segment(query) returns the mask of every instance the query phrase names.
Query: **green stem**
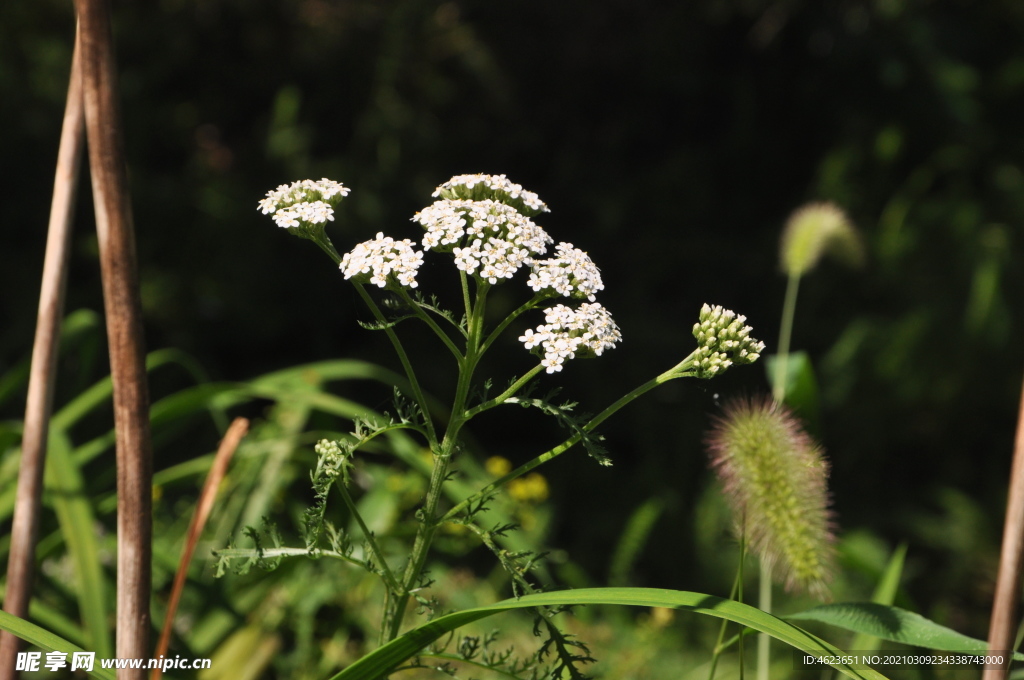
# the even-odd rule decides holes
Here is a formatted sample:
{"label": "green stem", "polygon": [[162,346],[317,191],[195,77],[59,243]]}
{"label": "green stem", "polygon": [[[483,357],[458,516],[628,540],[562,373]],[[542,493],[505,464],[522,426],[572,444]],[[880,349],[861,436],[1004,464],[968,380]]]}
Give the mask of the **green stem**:
{"label": "green stem", "polygon": [[472,314],[472,307],[469,288],[468,277],[464,271],[460,270],[460,280],[467,325]]}
{"label": "green stem", "polygon": [[[405,371],[415,398],[424,416],[428,439],[432,449],[436,447],[437,441],[435,429],[428,410],[429,406],[420,386],[414,370],[401,342],[391,327],[385,327],[384,330],[398,355]],[[386,324],[387,320],[362,284],[356,282],[355,287],[380,324]]]}
{"label": "green stem", "polygon": [[[492,666],[473,659],[467,659],[461,656],[445,653],[421,652],[418,657],[425,658],[432,658],[447,661],[457,662],[465,665],[472,666],[515,680],[520,680],[520,676],[507,671],[499,667]],[[395,672],[414,669],[423,668],[423,666],[407,666],[396,669]]]}
{"label": "green stem", "polygon": [[340,265],[342,258],[339,254],[322,228],[318,230],[307,230],[305,233],[307,234],[306,238],[313,241],[317,245],[334,261],[335,265]]}
{"label": "green stem", "polygon": [[[523,475],[544,463],[551,460],[577,444],[583,437],[582,433],[577,433],[553,448],[543,453],[461,501],[441,518],[440,522],[449,521],[472,504],[508,482]],[[613,414],[645,393],[658,386],[673,379],[693,376],[689,371],[696,351],[678,365],[636,388],[613,403],[592,419],[581,429],[585,432],[590,432]]]}
{"label": "green stem", "polygon": [[796,274],[791,274],[788,280],[783,309],[777,352],[773,397],[777,403],[782,403],[786,395],[788,360],[797,299],[800,280],[800,276]]}
{"label": "green stem", "polygon": [[536,306],[541,301],[548,296],[538,294],[532,299],[528,301],[515,310],[504,319],[489,335],[482,345],[480,351],[482,355],[510,324],[522,314]]}
{"label": "green stem", "polygon": [[397,291],[405,302],[409,306],[413,309],[415,314],[429,326],[442,341],[457,360],[462,360],[462,355],[458,348],[448,335],[443,331],[433,318],[426,314],[419,303],[414,300],[403,287],[398,286]]}
{"label": "green stem", "polygon": [[465,415],[465,420],[468,420],[480,413],[500,405],[513,396],[530,380],[538,374],[544,368],[542,364],[540,363],[517,380],[502,394],[467,411]]}
{"label": "green stem", "polygon": [[[714,649],[709,672],[708,680],[713,680],[715,675],[716,669],[721,653],[736,640],[740,636],[735,636],[728,644],[724,644],[724,638],[729,620],[723,619],[721,623],[716,645]],[[739,591],[742,572],[742,564],[743,556],[741,551],[740,558],[740,564],[738,565],[736,575],[730,592],[729,599],[735,599]]]}
{"label": "green stem", "polygon": [[372,532],[368,528],[351,498],[344,484],[339,480],[337,484],[346,506],[355,518],[363,534],[373,556],[383,572],[382,577],[388,590],[396,592],[400,589],[399,583],[388,566]]}
{"label": "green stem", "polygon": [[[227,548],[215,551],[215,557],[242,558],[252,558],[257,557],[266,559],[279,557],[310,556],[314,552],[307,548],[298,548],[279,547],[275,548],[263,548],[259,550],[251,549]],[[369,566],[363,561],[332,550],[316,550],[315,556],[326,557],[340,560],[365,569]]]}
{"label": "green stem", "polygon": [[[442,493],[443,482],[447,479],[449,466],[461,428],[466,421],[465,407],[473,375],[480,357],[479,350],[483,328],[484,312],[489,285],[481,282],[476,291],[476,300],[469,313],[467,323],[468,335],[466,353],[460,364],[459,378],[450,420],[440,447],[435,449],[434,463],[428,485],[426,501],[420,512],[420,525],[415,538],[411,555],[404,574],[401,590],[395,599],[394,608],[385,617],[385,639],[389,641],[397,637],[410,595],[421,576],[439,522],[435,516]],[[464,290],[468,291],[468,285],[463,276]]]}
{"label": "green stem", "polygon": [[[772,602],[772,586],[768,564],[762,559],[759,582],[759,599],[758,608],[767,613],[771,614]],[[769,680],[770,660],[770,637],[764,633],[760,633],[758,639],[758,655],[757,680]]]}
{"label": "green stem", "polygon": [[[743,603],[743,572],[746,556],[745,529],[745,514],[741,520],[740,553],[739,572],[740,574],[737,598],[738,603]],[[745,653],[744,638],[741,632],[740,638],[738,642],[739,662],[739,675],[741,680],[744,678],[745,664]]]}

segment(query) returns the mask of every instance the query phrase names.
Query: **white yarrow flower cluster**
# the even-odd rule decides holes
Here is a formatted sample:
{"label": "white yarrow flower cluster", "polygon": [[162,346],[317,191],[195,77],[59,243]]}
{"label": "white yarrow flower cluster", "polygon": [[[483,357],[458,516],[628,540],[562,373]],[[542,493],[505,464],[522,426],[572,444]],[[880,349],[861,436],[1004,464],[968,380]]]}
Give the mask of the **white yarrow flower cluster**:
{"label": "white yarrow flower cluster", "polygon": [[543,352],[542,364],[548,374],[561,371],[565,360],[581,356],[600,356],[605,350],[613,348],[622,339],[619,329],[606,309],[598,303],[583,303],[577,310],[560,304],[545,310],[546,323],[528,331],[519,339],[529,351],[536,349]]}
{"label": "white yarrow flower cluster", "polygon": [[408,239],[397,241],[378,232],[375,239],[359,244],[351,251],[343,256],[340,266],[345,278],[361,283],[369,282],[381,288],[388,286],[389,278],[393,276],[401,286],[415,288],[419,285],[415,279],[418,269],[424,260],[422,252],[414,250],[414,242]]}
{"label": "white yarrow flower cluster", "polygon": [[259,201],[258,208],[264,214],[271,214],[278,226],[285,228],[298,228],[304,223],[311,225],[323,224],[334,219],[333,205],[349,194],[350,189],[337,182],[325,178],[318,181],[304,180],[287,185],[282,185],[268,192],[265,198]]}
{"label": "white yarrow flower cluster", "polygon": [[422,242],[425,250],[450,250],[454,255],[457,268],[469,274],[475,274],[494,285],[498,280],[511,278],[520,267],[533,264],[533,256],[546,254],[547,246],[554,241],[544,230],[514,207],[490,198],[480,200],[456,199],[441,199],[416,214],[412,219],[427,230]]}
{"label": "white yarrow flower cluster", "polygon": [[563,242],[556,245],[557,256],[534,264],[527,284],[536,292],[546,289],[551,289],[556,293],[566,297],[586,298],[593,303],[596,299],[595,293],[604,289],[600,271],[586,252],[575,248],[573,244]]}
{"label": "white yarrow flower cluster", "polygon": [[699,322],[693,326],[693,334],[699,344],[694,364],[698,377],[711,377],[735,364],[747,364],[756,361],[765,347],[764,343],[750,337],[752,327],[745,325],[746,317],[719,306],[710,306],[704,303],[699,316]]}
{"label": "white yarrow flower cluster", "polygon": [[435,189],[433,196],[450,199],[480,200],[490,198],[513,206],[528,216],[550,211],[545,203],[540,200],[537,194],[523,189],[521,185],[512,182],[504,175],[468,174],[453,177]]}

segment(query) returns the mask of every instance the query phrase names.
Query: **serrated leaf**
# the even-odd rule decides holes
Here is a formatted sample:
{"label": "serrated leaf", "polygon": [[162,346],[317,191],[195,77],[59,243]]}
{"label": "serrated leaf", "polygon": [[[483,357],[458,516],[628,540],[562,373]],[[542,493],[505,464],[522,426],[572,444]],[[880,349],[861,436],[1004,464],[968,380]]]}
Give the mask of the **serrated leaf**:
{"label": "serrated leaf", "polygon": [[381,321],[367,322],[357,320],[357,323],[363,328],[367,330],[385,330],[397,326],[400,322],[411,318],[415,318],[415,315],[409,314],[398,317],[391,320],[380,322]]}

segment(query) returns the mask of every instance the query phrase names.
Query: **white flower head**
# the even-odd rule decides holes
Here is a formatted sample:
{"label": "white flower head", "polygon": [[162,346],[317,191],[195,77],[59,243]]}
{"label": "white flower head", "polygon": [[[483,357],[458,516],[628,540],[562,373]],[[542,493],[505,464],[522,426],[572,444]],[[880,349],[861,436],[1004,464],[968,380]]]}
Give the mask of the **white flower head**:
{"label": "white flower head", "polygon": [[734,364],[746,364],[756,362],[766,345],[750,336],[753,327],[745,325],[746,317],[721,307],[704,304],[699,315],[699,322],[693,326],[693,334],[699,344],[694,364],[698,377],[709,378],[725,370]]}
{"label": "white flower head", "polygon": [[535,193],[523,189],[521,185],[513,183],[504,175],[469,174],[456,176],[436,188],[433,194],[435,198],[471,200],[470,201],[492,200],[509,205],[528,217],[532,217],[542,212],[549,212],[548,208]]}
{"label": "white flower head", "polygon": [[343,256],[340,266],[346,280],[350,279],[359,283],[371,283],[381,288],[387,287],[391,281],[403,287],[415,288],[419,285],[415,277],[423,259],[422,252],[415,250],[413,241],[405,239],[399,242],[378,232],[375,239],[358,244],[353,250]]}
{"label": "white flower head", "polygon": [[337,254],[325,231],[326,222],[334,221],[334,208],[351,190],[339,183],[325,178],[318,181],[304,180],[287,185],[282,185],[268,192],[265,197],[259,201],[258,208],[264,215],[269,214],[278,226],[287,229],[294,235],[314,241],[336,258]]}
{"label": "white flower head", "polygon": [[417,213],[412,219],[427,230],[422,242],[425,250],[451,251],[455,257],[456,266],[461,270],[494,284],[503,279],[511,278],[520,267],[532,265],[535,256],[546,254],[548,245],[554,241],[545,231],[513,206],[489,198],[478,200],[443,198]]}
{"label": "white flower head", "polygon": [[529,286],[536,292],[547,289],[566,297],[584,298],[593,303],[596,298],[595,294],[604,288],[599,270],[586,252],[575,248],[572,244],[562,242],[555,247],[558,256],[534,263],[528,282]]}
{"label": "white flower head", "polygon": [[[300,221],[316,224],[333,220],[333,206],[350,193],[350,189],[337,182],[325,178],[318,181],[308,180],[297,181],[289,185],[282,185],[268,192],[265,197],[259,201],[258,208],[264,214],[271,214],[279,226],[288,228],[299,226],[293,222]],[[279,219],[279,212],[285,212],[286,216]]]}
{"label": "white flower head", "polygon": [[560,371],[566,359],[599,356],[606,350],[614,348],[622,339],[620,331],[607,309],[597,303],[583,303],[577,310],[561,304],[545,309],[545,324],[527,331],[519,339],[527,349],[543,355],[541,363],[549,374]]}

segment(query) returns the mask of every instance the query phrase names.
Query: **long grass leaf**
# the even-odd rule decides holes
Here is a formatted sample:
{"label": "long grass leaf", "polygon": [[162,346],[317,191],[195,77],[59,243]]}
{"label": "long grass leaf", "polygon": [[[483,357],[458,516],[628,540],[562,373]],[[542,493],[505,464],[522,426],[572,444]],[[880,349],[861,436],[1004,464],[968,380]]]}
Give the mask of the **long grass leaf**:
{"label": "long grass leaf", "polygon": [[[918,614],[896,607],[872,603],[837,603],[818,606],[803,612],[786,616],[787,620],[813,620],[853,632],[870,635],[886,640],[940,651],[986,653],[987,642],[969,637],[932,621]],[[1014,660],[1024,660],[1024,654],[1014,653]]]}
{"label": "long grass leaf", "polygon": [[636,509],[628,520],[613,554],[609,574],[609,583],[613,586],[622,586],[627,582],[629,574],[647,541],[653,528],[664,508],[664,502],[658,498],[652,498],[647,500]]}
{"label": "long grass leaf", "polygon": [[[89,413],[103,404],[109,402],[112,397],[112,385],[111,380],[108,376],[90,387],[80,394],[54,414],[51,424],[62,430],[68,430],[82,418]],[[165,349],[152,352],[146,357],[146,372],[151,372],[165,365],[182,363],[181,351],[170,349]]]}
{"label": "long grass leaf", "polygon": [[[63,652],[67,654],[84,651],[83,649],[48,631],[25,620],[2,611],[0,611],[0,628],[9,632],[45,651]],[[101,680],[116,680],[114,671],[100,668],[97,662],[92,670],[87,673],[92,677]],[[96,654],[97,659],[106,658]]]}
{"label": "long grass leaf", "polygon": [[[893,553],[878,583],[871,599],[873,603],[884,605],[890,605],[894,603],[903,569],[908,546],[904,542]],[[858,633],[851,643],[851,650],[870,652],[877,650],[881,644],[881,639],[872,635]]]}
{"label": "long grass leaf", "polygon": [[[735,601],[700,593],[648,588],[594,588],[533,594],[443,616],[417,627],[365,656],[335,676],[330,680],[377,680],[436,640],[457,628],[500,612],[526,607],[580,605],[621,605],[674,608],[724,619],[758,630],[809,654],[831,657],[843,655],[841,651],[804,630],[753,607]],[[884,680],[885,676],[870,668],[856,668],[843,664],[833,664],[834,668],[851,678],[862,680]]]}
{"label": "long grass leaf", "polygon": [[[47,605],[34,597],[29,604],[28,617],[55,634],[65,638],[75,645],[83,645],[87,643],[85,633],[79,624],[65,616],[62,612]],[[0,598],[4,597],[6,589],[0,586]]]}
{"label": "long grass leaf", "polygon": [[50,434],[50,443],[46,471],[46,483],[68,552],[74,564],[77,578],[75,589],[89,646],[99,656],[106,658],[113,655],[107,618],[106,585],[102,571],[95,531],[94,513],[85,490],[81,472],[72,459],[70,442],[64,432],[53,428]]}

